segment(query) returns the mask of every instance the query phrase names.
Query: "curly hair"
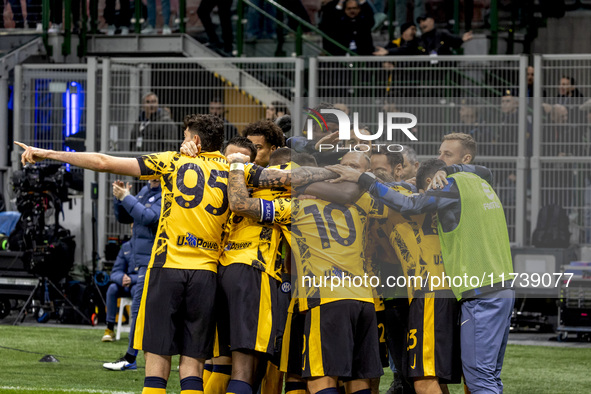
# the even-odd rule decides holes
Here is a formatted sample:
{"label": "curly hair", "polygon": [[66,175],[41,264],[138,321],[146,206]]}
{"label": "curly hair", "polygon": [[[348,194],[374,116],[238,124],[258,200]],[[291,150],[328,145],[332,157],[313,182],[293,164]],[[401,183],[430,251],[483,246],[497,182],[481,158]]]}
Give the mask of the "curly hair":
{"label": "curly hair", "polygon": [[197,134],[200,138],[201,142],[201,149],[206,152],[210,152],[220,150],[222,147],[224,139],[224,124],[222,119],[213,115],[205,115],[201,114],[199,115],[191,114],[184,117],[184,127],[193,135]]}
{"label": "curly hair", "polygon": [[266,142],[273,146],[279,148],[285,146],[285,138],[283,132],[280,127],[276,125],[273,121],[265,120],[261,120],[247,125],[243,131],[243,135],[246,137],[253,136],[263,136]]}

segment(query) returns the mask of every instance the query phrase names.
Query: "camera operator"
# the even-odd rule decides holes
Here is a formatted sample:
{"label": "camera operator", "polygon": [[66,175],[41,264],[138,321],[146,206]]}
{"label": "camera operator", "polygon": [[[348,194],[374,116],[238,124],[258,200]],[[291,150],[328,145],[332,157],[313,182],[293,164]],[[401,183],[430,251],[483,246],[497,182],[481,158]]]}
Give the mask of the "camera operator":
{"label": "camera operator", "polygon": [[144,186],[136,196],[130,194],[131,185],[118,180],[113,183],[114,210],[117,220],[122,223],[133,223],[132,244],[132,265],[137,275],[137,283],[133,286],[130,325],[129,346],[126,354],[115,362],[102,364],[104,368],[112,370],[121,370],[136,369],[136,358],[138,351],[133,348],[133,337],[135,329],[135,321],[139,308],[144,286],[145,275],[150,259],[160,215],[161,201],[161,188],[159,179],[149,181],[148,185]]}

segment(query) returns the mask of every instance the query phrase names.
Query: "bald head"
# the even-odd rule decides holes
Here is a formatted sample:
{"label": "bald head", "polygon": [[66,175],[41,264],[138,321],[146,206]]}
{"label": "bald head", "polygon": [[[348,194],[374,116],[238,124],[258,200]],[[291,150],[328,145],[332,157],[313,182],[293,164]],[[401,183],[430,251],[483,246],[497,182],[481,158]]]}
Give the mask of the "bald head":
{"label": "bald head", "polygon": [[361,152],[350,152],[345,154],[341,160],[340,164],[353,168],[361,172],[365,172],[369,171],[370,167],[370,159],[365,153]]}

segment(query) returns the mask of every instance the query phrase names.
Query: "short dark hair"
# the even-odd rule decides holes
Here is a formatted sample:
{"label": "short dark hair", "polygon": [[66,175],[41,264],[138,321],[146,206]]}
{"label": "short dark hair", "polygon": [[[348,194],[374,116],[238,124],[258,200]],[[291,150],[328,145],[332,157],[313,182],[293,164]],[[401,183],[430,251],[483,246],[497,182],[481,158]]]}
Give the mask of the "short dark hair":
{"label": "short dark hair", "polygon": [[276,119],[275,122],[281,129],[283,131],[284,135],[287,135],[291,133],[292,125],[291,116],[289,115],[283,115],[283,116]]}
{"label": "short dark hair", "polygon": [[574,77],[565,75],[563,75],[562,74],[561,79],[568,79],[573,87],[574,85],[575,87],[575,81]]}
{"label": "short dark hair", "polygon": [[416,185],[418,189],[425,189],[427,185],[425,185],[426,179],[434,176],[437,171],[446,166],[445,162],[439,159],[428,159],[421,163],[416,175]]}
{"label": "short dark hair", "polygon": [[235,136],[225,144],[224,149],[224,153],[229,145],[234,145],[243,148],[250,150],[250,161],[254,163],[255,157],[256,159],[257,150],[255,146],[248,138],[241,136]]}
{"label": "short dark hair", "polygon": [[399,164],[403,164],[404,160],[403,156],[401,152],[393,152],[381,150],[379,151],[374,150],[372,153],[372,156],[381,155],[385,155],[387,159],[388,163],[392,168],[393,169]]}
{"label": "short dark hair", "polygon": [[243,135],[246,137],[251,136],[263,136],[266,142],[272,146],[276,146],[278,148],[285,146],[285,138],[281,129],[274,122],[267,120],[261,120],[247,125],[243,131]]}
{"label": "short dark hair", "polygon": [[186,128],[193,135],[199,135],[201,142],[201,149],[206,152],[210,152],[220,150],[222,147],[224,139],[224,124],[222,119],[213,115],[204,115],[202,114],[198,115],[193,114],[185,116],[184,121],[185,130]]}
{"label": "short dark hair", "polygon": [[459,141],[465,151],[467,150],[472,157],[471,163],[475,160],[477,151],[477,147],[475,139],[471,135],[464,133],[450,133],[443,137],[442,141],[455,140]]}
{"label": "short dark hair", "polygon": [[271,153],[269,161],[269,166],[275,166],[284,164],[288,163],[291,159],[292,150],[291,149],[286,147],[284,147],[277,149]]}
{"label": "short dark hair", "polygon": [[318,165],[316,160],[314,156],[310,154],[306,153],[298,152],[293,151],[292,154],[291,158],[292,162],[300,166],[304,166],[317,167]]}

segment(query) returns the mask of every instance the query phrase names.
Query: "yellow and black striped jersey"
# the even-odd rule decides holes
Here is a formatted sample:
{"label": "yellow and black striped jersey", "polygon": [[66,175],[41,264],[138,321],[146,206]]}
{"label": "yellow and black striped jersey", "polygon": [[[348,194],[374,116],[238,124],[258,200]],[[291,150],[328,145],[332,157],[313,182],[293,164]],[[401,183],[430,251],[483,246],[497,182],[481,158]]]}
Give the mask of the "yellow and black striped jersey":
{"label": "yellow and black striped jersey", "polygon": [[[282,188],[261,189],[257,188],[252,191],[251,197],[267,201],[272,204],[261,205],[273,209],[272,221],[264,223],[259,220],[232,213],[228,223],[224,250],[220,259],[220,264],[225,266],[237,263],[249,265],[267,273],[277,280],[281,280],[281,262],[279,258],[282,233],[280,226],[288,226],[291,221],[291,188]],[[269,167],[289,170],[291,166],[287,165]],[[252,175],[252,171],[247,168],[245,172],[247,176]]]}
{"label": "yellow and black striped jersey", "polygon": [[[416,291],[421,290],[425,291],[450,289],[446,283],[435,289],[425,288],[421,285],[430,283],[429,277],[436,276],[441,278],[444,271],[439,238],[437,228],[437,220],[435,215],[431,213],[406,217],[391,209],[386,227],[391,229],[389,236],[390,242],[403,268],[404,273],[407,279],[407,287],[409,302],[411,301]],[[403,194],[411,196],[412,192],[402,186],[394,186],[391,188]]]}
{"label": "yellow and black striped jersey", "polygon": [[[297,282],[294,297],[307,299],[299,301],[300,311],[319,305],[343,299],[359,300],[373,303],[373,296],[371,288],[366,282],[359,285],[359,280],[367,276],[368,270],[365,257],[366,225],[369,217],[381,215],[388,211],[383,209],[383,205],[366,193],[354,204],[345,206],[316,199],[292,200],[292,251],[297,271]],[[342,286],[331,289],[332,277],[343,278]]]}
{"label": "yellow and black striped jersey", "polygon": [[162,193],[162,207],[160,220],[152,252],[150,267],[158,267],[217,271],[217,264],[222,249],[221,244],[223,230],[229,216],[227,189],[227,183],[229,166],[225,158],[219,151],[202,153],[194,158],[172,151],[142,156],[138,158],[141,170],[141,179],[161,179]]}

